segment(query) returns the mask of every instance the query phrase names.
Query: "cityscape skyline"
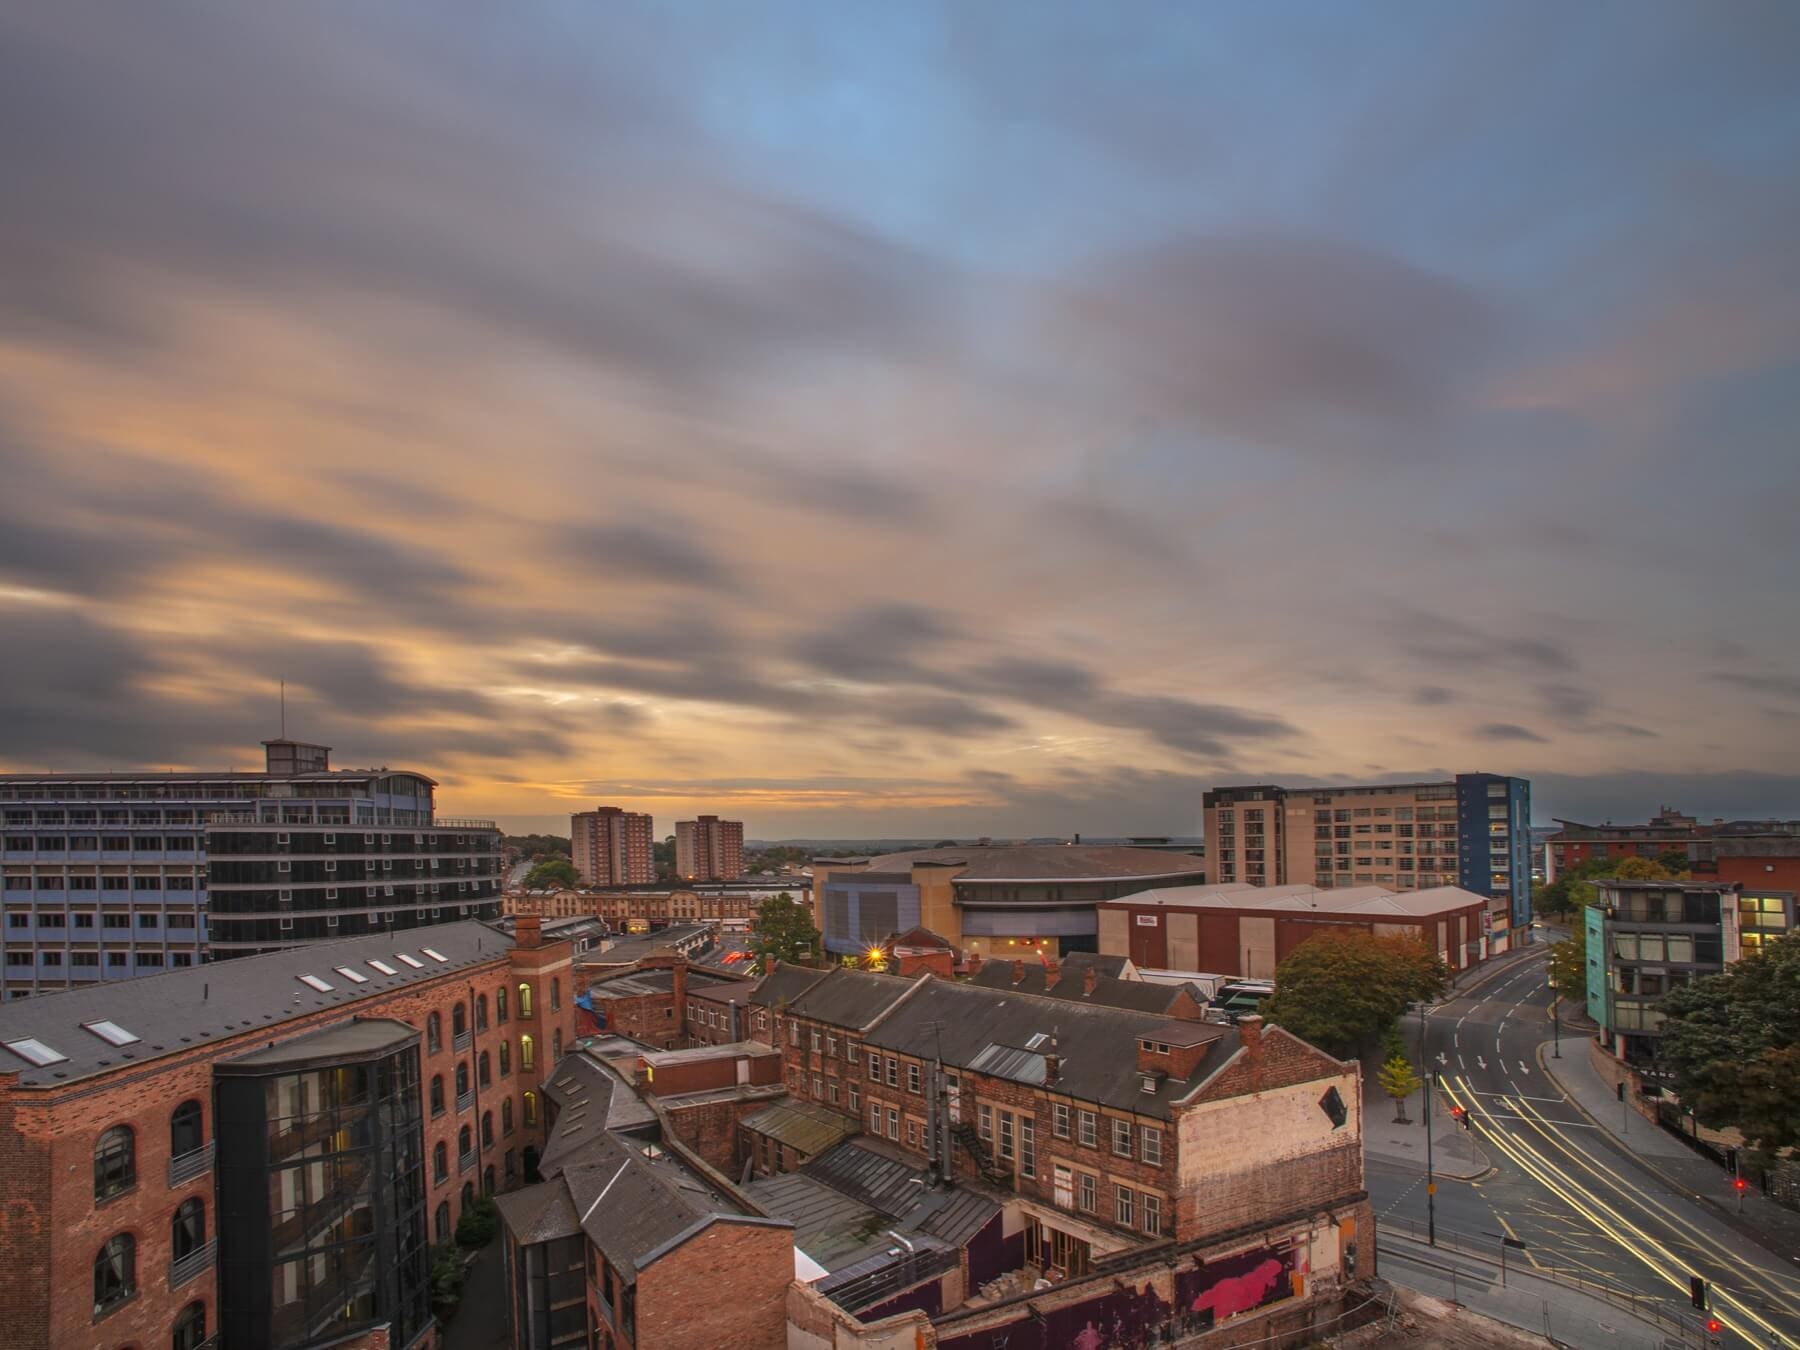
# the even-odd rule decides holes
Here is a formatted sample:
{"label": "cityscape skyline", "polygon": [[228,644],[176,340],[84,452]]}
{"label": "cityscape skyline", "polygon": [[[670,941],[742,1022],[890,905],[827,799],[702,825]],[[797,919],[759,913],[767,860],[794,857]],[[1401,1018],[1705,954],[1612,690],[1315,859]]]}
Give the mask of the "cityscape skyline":
{"label": "cityscape skyline", "polygon": [[288,729],[354,764],[430,766],[453,810],[539,830],[603,802],[675,820],[724,813],[754,838],[1196,833],[1208,787],[1427,780],[1474,769],[1531,780],[1535,820],[1646,817],[1664,802],[1710,816],[1800,816],[1800,637],[1795,637],[1795,407],[1800,28],[1792,11],[1420,7],[1377,27],[1324,5],[1287,19],[1246,7],[1197,15],[1049,14],[1027,6],[791,7],[797,23],[639,11],[434,21],[425,6],[367,13],[323,6],[283,11],[29,9],[0,17],[0,145],[16,175],[0,230],[10,280],[0,326],[1,772],[252,765],[285,681]]}

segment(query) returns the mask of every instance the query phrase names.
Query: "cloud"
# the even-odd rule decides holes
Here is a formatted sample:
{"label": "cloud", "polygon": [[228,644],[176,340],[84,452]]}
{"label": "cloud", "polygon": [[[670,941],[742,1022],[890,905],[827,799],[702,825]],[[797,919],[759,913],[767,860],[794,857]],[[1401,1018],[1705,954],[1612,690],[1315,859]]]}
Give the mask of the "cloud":
{"label": "cloud", "polygon": [[642,523],[560,526],[552,532],[558,553],[605,579],[656,583],[721,592],[739,588],[740,582],[715,555],[690,532],[673,526]]}
{"label": "cloud", "polygon": [[1420,685],[1413,690],[1412,701],[1419,706],[1441,706],[1455,701],[1459,696],[1456,691],[1439,685]]}
{"label": "cloud", "polygon": [[1479,739],[1491,741],[1548,743],[1548,739],[1527,728],[1514,723],[1495,722],[1482,725],[1473,729],[1472,734]]}
{"label": "cloud", "polygon": [[1800,677],[1783,675],[1771,675],[1737,671],[1718,671],[1709,676],[1712,680],[1756,693],[1780,698],[1800,699]]}

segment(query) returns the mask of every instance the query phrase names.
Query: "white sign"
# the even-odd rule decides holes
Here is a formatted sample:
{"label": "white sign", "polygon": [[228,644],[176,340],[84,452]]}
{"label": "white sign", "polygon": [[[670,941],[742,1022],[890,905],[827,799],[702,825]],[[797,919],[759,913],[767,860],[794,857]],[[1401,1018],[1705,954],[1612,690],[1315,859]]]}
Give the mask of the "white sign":
{"label": "white sign", "polygon": [[1136,916],[1136,924],[1142,926],[1157,926],[1159,922],[1159,916],[1152,914],[1140,914]]}

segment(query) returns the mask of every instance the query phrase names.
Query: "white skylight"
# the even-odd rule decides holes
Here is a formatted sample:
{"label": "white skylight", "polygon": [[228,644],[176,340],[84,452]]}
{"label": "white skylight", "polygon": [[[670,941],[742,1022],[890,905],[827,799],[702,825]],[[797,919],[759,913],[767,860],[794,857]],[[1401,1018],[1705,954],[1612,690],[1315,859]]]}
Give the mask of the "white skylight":
{"label": "white skylight", "polygon": [[425,955],[440,963],[447,963],[448,958],[431,948],[422,948]]}
{"label": "white skylight", "polygon": [[395,954],[399,960],[410,967],[416,969],[422,969],[424,964],[409,954],[403,952]]}
{"label": "white skylight", "polygon": [[4,1042],[5,1048],[36,1066],[45,1066],[65,1061],[69,1058],[38,1040],[31,1038],[23,1038],[16,1040]]}
{"label": "white skylight", "polygon": [[369,958],[367,964],[384,975],[394,975],[398,973],[396,968],[379,959]]}
{"label": "white skylight", "polygon": [[115,1046],[123,1046],[138,1042],[142,1038],[109,1020],[99,1020],[82,1024],[85,1028],[102,1039]]}
{"label": "white skylight", "polygon": [[309,974],[304,974],[296,977],[303,983],[320,992],[333,992],[334,986],[319,977]]}
{"label": "white skylight", "polygon": [[366,982],[368,977],[346,966],[334,967],[337,973],[354,983],[360,984]]}

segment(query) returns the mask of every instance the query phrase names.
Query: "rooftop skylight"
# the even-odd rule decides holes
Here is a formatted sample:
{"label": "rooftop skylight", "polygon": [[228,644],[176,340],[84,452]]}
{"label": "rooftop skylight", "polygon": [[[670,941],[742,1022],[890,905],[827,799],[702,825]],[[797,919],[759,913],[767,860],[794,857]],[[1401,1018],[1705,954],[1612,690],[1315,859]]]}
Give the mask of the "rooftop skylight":
{"label": "rooftop skylight", "polygon": [[33,1038],[23,1038],[4,1042],[5,1048],[34,1065],[45,1066],[66,1061],[68,1057],[55,1050],[44,1043]]}
{"label": "rooftop skylight", "polygon": [[425,955],[440,963],[447,963],[448,958],[430,947],[421,949]]}
{"label": "rooftop skylight", "polygon": [[367,963],[373,968],[384,975],[394,975],[398,973],[396,968],[379,959],[370,958]]}
{"label": "rooftop skylight", "polygon": [[111,1020],[97,1020],[81,1024],[86,1029],[114,1046],[123,1046],[138,1042],[142,1039]]}
{"label": "rooftop skylight", "polygon": [[296,977],[303,983],[320,992],[333,992],[334,986],[319,977],[309,974],[304,974]]}
{"label": "rooftop skylight", "polygon": [[334,968],[336,972],[353,983],[359,984],[367,981],[367,977],[347,966],[339,966]]}
{"label": "rooftop skylight", "polygon": [[398,959],[409,967],[416,969],[422,969],[424,964],[414,957],[407,953],[396,953]]}

